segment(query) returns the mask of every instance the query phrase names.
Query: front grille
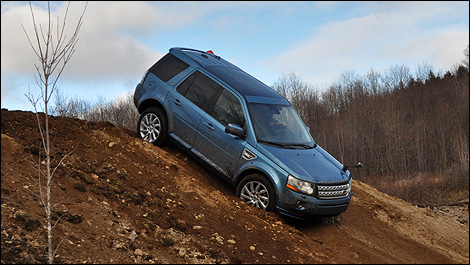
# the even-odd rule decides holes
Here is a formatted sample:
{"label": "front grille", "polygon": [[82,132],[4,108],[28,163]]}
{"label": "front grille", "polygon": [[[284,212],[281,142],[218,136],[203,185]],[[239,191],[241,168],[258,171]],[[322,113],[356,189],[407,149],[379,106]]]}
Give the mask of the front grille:
{"label": "front grille", "polygon": [[350,191],[350,184],[348,183],[346,184],[338,185],[334,185],[322,186],[318,185],[318,198],[321,199],[330,199],[343,198],[348,196]]}

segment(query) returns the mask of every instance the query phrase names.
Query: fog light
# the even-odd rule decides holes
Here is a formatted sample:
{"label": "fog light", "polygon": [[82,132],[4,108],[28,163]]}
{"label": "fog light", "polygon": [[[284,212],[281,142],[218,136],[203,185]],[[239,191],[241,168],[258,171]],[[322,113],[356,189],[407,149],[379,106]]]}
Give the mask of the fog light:
{"label": "fog light", "polygon": [[298,200],[296,204],[296,208],[300,209],[303,208],[303,202],[299,200]]}

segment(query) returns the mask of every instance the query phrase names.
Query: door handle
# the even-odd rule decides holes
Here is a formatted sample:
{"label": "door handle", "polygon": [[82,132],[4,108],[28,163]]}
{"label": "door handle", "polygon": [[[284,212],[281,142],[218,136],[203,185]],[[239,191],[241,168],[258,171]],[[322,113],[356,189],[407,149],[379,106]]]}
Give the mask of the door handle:
{"label": "door handle", "polygon": [[206,127],[213,131],[215,130],[215,129],[211,123],[203,122]]}
{"label": "door handle", "polygon": [[177,106],[181,106],[182,105],[179,99],[175,99],[173,100],[174,104],[176,104]]}

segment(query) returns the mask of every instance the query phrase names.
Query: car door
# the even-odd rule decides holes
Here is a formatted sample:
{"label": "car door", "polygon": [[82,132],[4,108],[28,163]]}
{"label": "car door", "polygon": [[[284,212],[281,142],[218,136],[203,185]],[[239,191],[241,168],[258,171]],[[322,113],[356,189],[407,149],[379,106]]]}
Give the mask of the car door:
{"label": "car door", "polygon": [[204,114],[198,129],[194,143],[194,147],[201,157],[204,159],[221,173],[229,178],[233,178],[234,171],[246,143],[246,140],[234,135],[229,134],[225,132],[226,125],[230,123],[235,124],[243,128],[245,125],[245,116],[242,109],[240,101],[236,96],[226,89],[223,89],[215,102],[215,105],[208,110],[208,113]]}
{"label": "car door", "polygon": [[180,142],[180,143],[189,148],[193,145],[196,134],[196,132],[202,117],[205,113],[209,102],[211,102],[221,88],[217,85],[214,85],[215,82],[199,71],[196,71],[179,85],[176,90],[172,91],[168,99],[169,103],[172,107],[172,123],[170,126],[170,135]]}

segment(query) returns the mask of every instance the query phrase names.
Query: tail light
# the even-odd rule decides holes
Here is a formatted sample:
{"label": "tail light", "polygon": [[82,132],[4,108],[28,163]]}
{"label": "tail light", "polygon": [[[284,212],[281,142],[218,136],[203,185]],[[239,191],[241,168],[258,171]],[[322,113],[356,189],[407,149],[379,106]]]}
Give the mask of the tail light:
{"label": "tail light", "polygon": [[146,73],[144,73],[140,82],[140,85],[143,85],[144,82],[146,77],[149,72],[148,70],[146,71],[144,72]]}

